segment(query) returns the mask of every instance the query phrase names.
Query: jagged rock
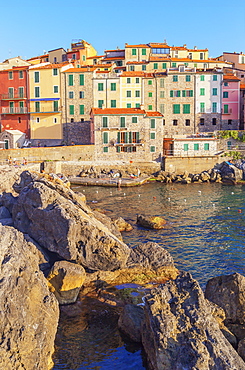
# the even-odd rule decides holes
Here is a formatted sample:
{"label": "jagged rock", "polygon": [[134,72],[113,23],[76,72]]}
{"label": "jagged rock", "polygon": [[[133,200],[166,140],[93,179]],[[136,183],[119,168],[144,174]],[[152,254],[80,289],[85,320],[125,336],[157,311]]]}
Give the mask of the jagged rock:
{"label": "jagged rock", "polygon": [[245,362],[245,338],[241,340],[240,339],[238,346],[238,353]]}
{"label": "jagged rock", "polygon": [[135,342],[141,342],[141,326],[144,316],[144,312],[142,306],[138,306],[131,304],[126,304],[119,318],[118,324],[123,333],[125,333],[130,339],[131,340]]}
{"label": "jagged rock", "polygon": [[50,270],[52,262],[51,264],[51,261],[52,259],[48,253],[48,251],[43,248],[34,240],[27,234],[24,234],[24,237],[26,241],[31,243],[34,244],[37,250],[37,252],[39,260],[39,269],[45,273],[49,271],[47,270]]}
{"label": "jagged rock", "polygon": [[79,293],[81,287],[85,279],[86,274],[84,269],[82,266],[66,261],[58,261],[54,263],[54,264],[47,278],[49,282],[50,289],[55,295],[60,305],[61,304],[69,304],[75,302]]}
{"label": "jagged rock", "polygon": [[148,358],[150,369],[159,370],[187,369],[198,370],[212,370],[217,369],[228,370],[232,369],[241,370],[245,370],[245,364],[234,349],[222,334],[216,321],[213,317],[211,309],[198,283],[193,279],[189,273],[182,273],[173,281],[169,281],[157,288],[151,291],[145,298],[145,317],[142,332],[142,342]]}
{"label": "jagged rock", "polygon": [[166,221],[162,218],[157,216],[147,217],[149,216],[139,215],[137,217],[137,223],[146,228],[153,229],[162,229],[166,223]]}
{"label": "jagged rock", "polygon": [[1,225],[6,226],[12,226],[14,225],[13,220],[12,218],[3,218],[5,219],[0,219],[0,221]]}
{"label": "jagged rock", "polygon": [[131,231],[133,229],[132,225],[127,222],[121,217],[118,218],[114,220],[113,221],[113,222],[116,226],[120,232],[127,231]]}
{"label": "jagged rock", "polygon": [[12,216],[12,210],[14,205],[17,201],[17,197],[15,197],[11,194],[13,193],[8,193],[4,192],[0,197],[0,205],[3,206],[8,209],[9,212]]}
{"label": "jagged rock", "polygon": [[209,176],[208,172],[204,171],[205,172],[200,173],[200,178],[202,181],[203,182],[209,182],[210,180],[210,174]]}
{"label": "jagged rock", "polygon": [[0,167],[0,192],[12,192],[13,190],[12,186],[19,177],[23,169],[21,168],[16,167],[7,165],[3,165],[1,166]]}
{"label": "jagged rock", "polygon": [[102,213],[96,210],[93,212],[94,217],[107,227],[111,232],[112,233],[120,240],[122,240],[122,236],[119,229],[118,228],[115,224],[109,217]]}
{"label": "jagged rock", "polygon": [[40,246],[58,254],[63,259],[76,262],[87,268],[94,270],[112,270],[123,267],[126,263],[130,250],[127,246],[108,230],[109,229],[95,218],[90,208],[83,203],[81,199],[74,192],[58,182],[49,180],[45,177],[37,177],[37,180],[33,179],[22,189],[17,201],[13,208],[12,216],[14,221],[14,226],[19,230],[30,235]]}
{"label": "jagged rock", "polygon": [[2,219],[11,218],[11,215],[8,209],[4,206],[0,206],[0,219]]}
{"label": "jagged rock", "polygon": [[58,323],[59,314],[57,301],[53,294],[49,292],[47,282],[38,266],[39,259],[37,251],[34,245],[24,239],[23,234],[13,228],[0,225],[0,232],[1,236],[0,243],[0,328],[1,336],[0,359],[0,368],[8,370],[17,369],[39,369],[46,370],[52,368],[52,355],[54,348],[54,340]]}

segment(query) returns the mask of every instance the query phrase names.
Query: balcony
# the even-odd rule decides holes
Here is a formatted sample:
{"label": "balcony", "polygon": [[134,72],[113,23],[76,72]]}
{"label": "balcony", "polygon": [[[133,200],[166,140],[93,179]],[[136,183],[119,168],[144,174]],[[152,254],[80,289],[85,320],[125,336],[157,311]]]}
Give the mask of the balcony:
{"label": "balcony", "polygon": [[1,94],[1,100],[18,100],[27,99],[27,96],[23,93],[17,93],[13,94],[11,93],[9,94]]}
{"label": "balcony", "polygon": [[1,114],[27,114],[28,112],[27,107],[3,107],[2,110]]}
{"label": "balcony", "polygon": [[61,108],[60,108],[57,110],[46,108],[40,108],[39,110],[35,110],[28,112],[31,114],[54,114],[61,113]]}

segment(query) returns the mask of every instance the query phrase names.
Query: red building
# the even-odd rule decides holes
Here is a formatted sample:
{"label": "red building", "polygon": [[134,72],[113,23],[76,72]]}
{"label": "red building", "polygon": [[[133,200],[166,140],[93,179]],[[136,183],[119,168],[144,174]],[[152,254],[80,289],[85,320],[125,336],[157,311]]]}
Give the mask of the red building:
{"label": "red building", "polygon": [[0,117],[1,131],[7,130],[19,130],[25,133],[28,138],[30,137],[29,122],[29,105],[28,94],[29,96],[28,87],[28,67],[13,67],[12,69],[4,70],[0,70]]}

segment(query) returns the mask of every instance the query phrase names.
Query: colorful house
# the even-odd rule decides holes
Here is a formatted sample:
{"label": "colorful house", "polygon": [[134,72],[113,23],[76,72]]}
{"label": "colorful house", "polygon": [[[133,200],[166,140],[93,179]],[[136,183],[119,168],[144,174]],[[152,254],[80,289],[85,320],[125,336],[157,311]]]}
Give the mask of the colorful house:
{"label": "colorful house", "polygon": [[240,98],[240,79],[230,72],[229,74],[224,74],[223,78],[222,93],[222,130],[239,130]]}

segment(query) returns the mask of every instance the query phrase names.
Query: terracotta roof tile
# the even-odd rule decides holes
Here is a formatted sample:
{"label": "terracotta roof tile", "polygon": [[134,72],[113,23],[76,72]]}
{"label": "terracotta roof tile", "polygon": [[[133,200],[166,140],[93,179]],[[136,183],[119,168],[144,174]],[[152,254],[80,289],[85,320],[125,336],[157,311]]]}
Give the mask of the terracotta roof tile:
{"label": "terracotta roof tile", "polygon": [[240,84],[240,89],[245,89],[245,84]]}
{"label": "terracotta roof tile", "polygon": [[123,72],[120,76],[123,77],[135,77],[133,76],[138,77],[153,77],[153,74],[152,73],[148,73],[141,71],[127,71]]}
{"label": "terracotta roof tile", "polygon": [[228,80],[239,81],[241,80],[236,76],[232,74],[225,74],[223,77],[224,80]]}
{"label": "terracotta roof tile", "polygon": [[147,64],[150,62],[146,61],[130,61],[125,64],[130,65],[138,65]]}
{"label": "terracotta roof tile", "polygon": [[119,57],[106,57],[102,60],[123,60],[126,58],[122,56],[117,56]]}
{"label": "terracotta roof tile", "polygon": [[91,110],[94,115],[134,115],[136,114],[141,115],[145,115],[148,117],[163,117],[163,116],[160,112],[146,111],[144,109],[136,108],[103,108],[105,109],[99,108],[92,108],[92,110]]}
{"label": "terracotta roof tile", "polygon": [[148,44],[144,44],[132,45],[125,44],[125,48],[150,48]]}

